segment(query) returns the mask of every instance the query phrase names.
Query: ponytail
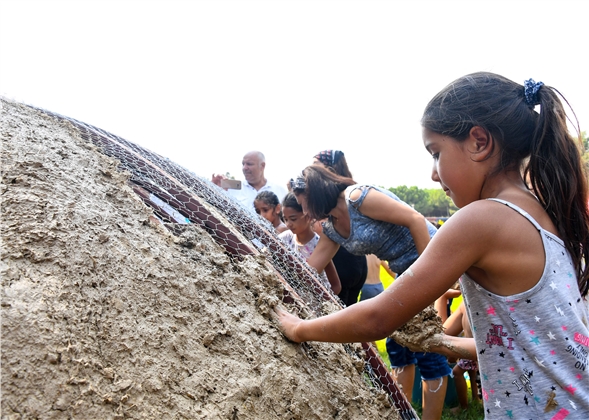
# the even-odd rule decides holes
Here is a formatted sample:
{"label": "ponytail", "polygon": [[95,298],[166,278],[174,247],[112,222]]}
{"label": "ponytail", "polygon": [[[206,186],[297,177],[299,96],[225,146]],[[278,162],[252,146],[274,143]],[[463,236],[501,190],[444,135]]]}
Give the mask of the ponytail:
{"label": "ponytail", "polygon": [[[571,256],[577,276],[579,289],[583,297],[587,295],[589,275],[589,222],[587,169],[581,161],[580,144],[569,133],[567,127],[567,116],[557,90],[531,80],[525,81],[525,87],[502,76],[486,72],[480,72],[465,76],[453,82],[436,95],[426,107],[421,121],[423,128],[452,138],[460,142],[466,139],[472,127],[479,126],[486,130],[500,146],[501,153],[496,173],[506,170],[522,170],[529,189],[535,194],[551,219]],[[540,104],[540,113],[533,108]]]}
{"label": "ponytail", "polygon": [[582,144],[577,122],[577,139],[573,138],[567,129],[567,115],[558,95],[563,96],[555,89],[545,86],[537,92],[540,108],[535,131],[532,137],[530,158],[523,174],[529,181],[529,186],[547,212],[557,229],[573,259],[575,270],[578,274],[579,290],[584,297],[588,292],[589,266],[589,223],[587,172],[581,158],[581,148]]}

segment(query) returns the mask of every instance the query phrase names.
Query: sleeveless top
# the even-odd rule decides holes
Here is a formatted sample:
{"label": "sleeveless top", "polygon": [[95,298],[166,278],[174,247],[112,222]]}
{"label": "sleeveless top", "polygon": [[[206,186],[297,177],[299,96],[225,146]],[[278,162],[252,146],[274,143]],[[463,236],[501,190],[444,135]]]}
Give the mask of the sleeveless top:
{"label": "sleeveless top", "polygon": [[[358,209],[362,204],[368,192],[373,189],[382,193],[401,203],[406,204],[390,191],[378,187],[363,185],[352,185],[345,190],[345,198],[350,218],[350,234],[348,238],[344,238],[335,230],[331,217],[323,224],[323,231],[327,237],[341,246],[354,255],[360,255],[375,254],[379,259],[388,261],[391,270],[398,274],[402,273],[419,257],[410,231],[407,227],[373,219],[362,214]],[[350,199],[350,195],[355,189],[360,189],[361,193],[360,197],[355,201]],[[426,220],[430,238],[437,232],[436,228]]]}
{"label": "sleeveless top", "polygon": [[[305,261],[311,256],[320,238],[320,236],[315,232],[312,239],[306,243],[302,244],[298,241],[297,236],[290,231],[291,230],[286,230],[277,236],[284,242],[287,247],[304,258]],[[319,275],[321,279],[325,281],[328,286],[329,284],[329,280],[324,270]]]}
{"label": "sleeveless top", "polygon": [[320,236],[315,232],[313,238],[306,243],[302,244],[298,241],[297,236],[290,231],[291,230],[287,230],[277,235],[291,250],[296,252],[299,254],[306,260],[311,256],[319,240]]}
{"label": "sleeveless top", "polygon": [[499,199],[492,199],[508,206],[518,212],[535,226],[541,236],[545,252],[545,265],[543,275],[535,286],[524,292],[511,296],[499,296],[488,291],[464,274],[461,280],[463,294],[477,349],[485,416],[490,419],[589,419],[589,372],[587,368],[589,344],[588,313],[586,303],[580,295],[572,260],[563,243],[558,237],[545,230],[528,214],[519,207]]}

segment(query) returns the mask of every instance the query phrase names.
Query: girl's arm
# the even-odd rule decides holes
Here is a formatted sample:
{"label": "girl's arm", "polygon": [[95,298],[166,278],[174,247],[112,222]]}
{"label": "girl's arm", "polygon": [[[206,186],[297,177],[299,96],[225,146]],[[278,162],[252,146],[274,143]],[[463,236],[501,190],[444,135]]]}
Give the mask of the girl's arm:
{"label": "girl's arm", "polygon": [[[407,227],[410,231],[418,253],[421,255],[430,240],[430,235],[427,226],[425,217],[411,207],[392,198],[372,188],[366,195],[362,204],[358,210],[363,214],[373,219]],[[350,194],[351,200],[355,200],[360,197],[362,191],[356,190]]]}
{"label": "girl's arm", "polygon": [[323,317],[304,321],[282,310],[277,310],[282,330],[287,337],[296,342],[309,341],[322,341],[346,343],[375,341],[389,336],[391,332],[397,329],[451,288],[459,277],[471,267],[476,265],[488,250],[490,238],[483,233],[478,212],[463,209],[446,222],[417,261],[386,290],[374,298],[351,305],[345,309]]}
{"label": "girl's arm", "polygon": [[332,290],[336,295],[340,293],[342,288],[340,279],[334,264],[331,259],[325,268],[325,272],[330,283]]}
{"label": "girl's arm", "polygon": [[[282,329],[286,336],[295,342],[310,341],[321,341],[345,343],[356,342],[367,342],[379,340],[389,336],[391,332],[402,326],[421,310],[426,307],[453,284],[454,280],[450,279],[444,287],[440,287],[430,282],[422,281],[427,275],[423,269],[418,269],[415,264],[382,293],[371,299],[359,302],[344,309],[324,317],[303,321],[283,310],[278,310],[279,317]],[[416,288],[416,283],[421,285]]]}
{"label": "girl's arm", "polygon": [[477,360],[476,344],[474,338],[458,337],[442,334],[435,337],[437,342],[439,339],[439,344],[429,347],[428,351],[438,353],[450,358],[462,359]]}
{"label": "girl's arm", "polygon": [[314,268],[319,272],[324,271],[335,255],[339,249],[339,245],[331,240],[327,236],[320,232],[320,238],[311,256],[307,259],[307,263]]}
{"label": "girl's arm", "polygon": [[452,298],[452,299],[460,296],[461,292],[458,290],[450,289],[439,298],[435,303],[435,308],[443,322],[445,322],[448,318],[447,312],[448,300]]}
{"label": "girl's arm", "polygon": [[463,303],[461,303],[457,310],[453,312],[443,324],[445,334],[451,336],[458,336],[463,330],[462,318],[464,315],[463,309],[464,309]]}

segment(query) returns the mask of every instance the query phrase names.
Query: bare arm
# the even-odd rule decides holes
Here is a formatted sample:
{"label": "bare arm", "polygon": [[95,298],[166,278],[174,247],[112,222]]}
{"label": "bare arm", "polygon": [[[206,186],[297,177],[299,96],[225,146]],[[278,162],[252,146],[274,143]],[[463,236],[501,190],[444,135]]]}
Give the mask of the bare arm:
{"label": "bare arm", "polygon": [[330,261],[325,268],[325,272],[330,283],[332,290],[336,295],[340,293],[342,288],[340,279],[336,269],[332,261]]}
{"label": "bare arm", "polygon": [[[284,311],[278,312],[284,333],[292,340],[297,342],[308,341],[322,341],[346,343],[351,342],[364,342],[373,341],[385,338],[436,299],[436,294],[442,294],[445,287],[439,288],[429,282],[426,288],[415,288],[415,280],[409,274],[404,274],[397,279],[386,291],[371,299],[357,303],[345,309],[329,315],[315,319],[304,321]],[[420,271],[413,274],[420,278],[425,274]],[[453,280],[449,280],[448,285],[452,284]]]}
{"label": "bare arm", "polygon": [[324,234],[320,232],[320,238],[311,256],[307,259],[307,263],[314,268],[319,272],[324,271],[335,255],[339,249],[339,245],[331,240]]}
{"label": "bare arm", "polygon": [[458,290],[452,289],[448,289],[440,298],[436,300],[435,304],[435,308],[443,322],[444,322],[448,319],[447,310],[448,300],[460,296],[461,292]]}
{"label": "bare arm", "polygon": [[356,304],[335,313],[315,319],[302,321],[298,318],[283,311],[278,311],[282,329],[286,336],[296,342],[306,341],[351,342],[365,342],[378,340],[388,336],[393,331],[397,329],[447,291],[463,273],[476,264],[489,246],[489,241],[481,240],[481,235],[477,228],[480,224],[477,213],[473,211],[472,222],[466,224],[467,229],[457,221],[450,219],[436,235],[417,261],[384,292],[373,298]]}
{"label": "bare arm", "polygon": [[[373,219],[407,227],[410,231],[419,256],[423,252],[430,240],[430,235],[427,226],[425,217],[406,204],[399,202],[388,196],[376,190],[370,190],[367,194],[359,209],[361,213]],[[360,196],[361,192],[357,190],[350,195],[352,200],[356,199]]]}
{"label": "bare arm", "polygon": [[430,347],[428,351],[438,353],[446,356],[450,358],[457,358],[473,360],[477,360],[476,344],[474,338],[458,337],[443,334],[438,337],[441,344]]}
{"label": "bare arm", "polygon": [[464,313],[464,307],[462,303],[455,312],[450,315],[444,323],[443,325],[445,334],[452,336],[458,336],[463,330],[462,318],[465,314]]}

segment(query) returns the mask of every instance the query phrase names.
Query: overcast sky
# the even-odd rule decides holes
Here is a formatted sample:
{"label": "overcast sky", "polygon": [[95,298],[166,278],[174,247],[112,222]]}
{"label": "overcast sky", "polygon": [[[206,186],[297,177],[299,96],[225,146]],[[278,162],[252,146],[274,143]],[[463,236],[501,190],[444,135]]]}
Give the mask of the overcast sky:
{"label": "overcast sky", "polygon": [[494,71],[520,83],[529,77],[555,87],[570,101],[584,131],[589,126],[589,37],[588,32],[589,2],[584,0],[406,1],[329,1],[315,0],[283,1],[77,0],[0,0],[0,95],[86,122],[150,149],[203,176],[222,171],[241,177],[241,158],[248,150],[261,150],[267,157],[267,177],[284,183],[312,161],[312,156],[323,148],[343,150],[356,181],[385,186],[416,185],[423,188],[438,187],[430,178],[432,160],[422,145],[419,119],[430,98],[454,79],[474,71]]}

